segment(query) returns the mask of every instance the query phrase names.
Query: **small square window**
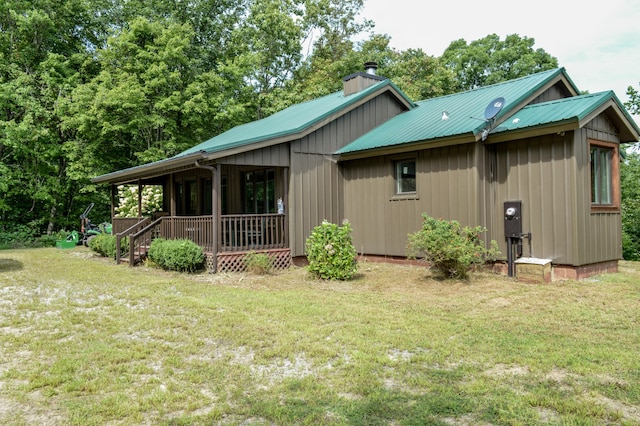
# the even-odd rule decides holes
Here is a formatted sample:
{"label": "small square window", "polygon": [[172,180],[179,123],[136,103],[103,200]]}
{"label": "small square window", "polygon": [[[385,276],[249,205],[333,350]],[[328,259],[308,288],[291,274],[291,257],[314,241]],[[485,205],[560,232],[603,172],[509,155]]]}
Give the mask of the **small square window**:
{"label": "small square window", "polygon": [[416,192],[416,167],[415,160],[407,160],[397,161],[395,164],[395,172],[396,194],[408,194]]}

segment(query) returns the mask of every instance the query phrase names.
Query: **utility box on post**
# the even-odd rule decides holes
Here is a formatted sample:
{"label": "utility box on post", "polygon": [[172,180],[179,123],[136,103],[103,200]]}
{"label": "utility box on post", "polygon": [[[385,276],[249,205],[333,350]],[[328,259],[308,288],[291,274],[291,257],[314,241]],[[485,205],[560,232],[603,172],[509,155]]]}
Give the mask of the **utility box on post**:
{"label": "utility box on post", "polygon": [[505,236],[505,238],[516,238],[520,239],[522,236],[522,201],[508,201],[504,203]]}

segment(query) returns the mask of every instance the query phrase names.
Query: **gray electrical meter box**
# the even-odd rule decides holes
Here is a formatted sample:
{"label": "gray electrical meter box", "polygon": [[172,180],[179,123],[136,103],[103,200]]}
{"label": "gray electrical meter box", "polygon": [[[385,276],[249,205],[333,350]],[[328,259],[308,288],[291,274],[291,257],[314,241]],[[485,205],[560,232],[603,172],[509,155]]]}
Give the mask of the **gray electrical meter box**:
{"label": "gray electrical meter box", "polygon": [[522,219],[521,215],[522,207],[522,201],[508,201],[504,203],[505,236],[505,238],[522,238]]}

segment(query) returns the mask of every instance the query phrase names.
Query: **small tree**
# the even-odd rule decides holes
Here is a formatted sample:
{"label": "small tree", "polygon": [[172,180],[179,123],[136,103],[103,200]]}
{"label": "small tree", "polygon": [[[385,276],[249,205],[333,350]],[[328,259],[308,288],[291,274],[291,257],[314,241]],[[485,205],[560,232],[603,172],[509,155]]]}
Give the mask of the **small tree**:
{"label": "small tree", "polygon": [[162,186],[155,185],[143,186],[141,198],[142,212],[138,212],[138,186],[130,185],[121,185],[117,186],[119,205],[115,208],[117,217],[127,217],[150,216],[157,211],[161,211],[163,206],[163,191]]}
{"label": "small tree", "polygon": [[306,253],[309,263],[309,271],[319,278],[326,279],[349,280],[357,271],[357,253],[353,244],[351,236],[352,229],[350,224],[346,219],[341,226],[324,221],[318,226],[314,228],[311,234],[306,241]]}
{"label": "small tree", "polygon": [[423,213],[423,220],[422,229],[408,236],[407,255],[411,258],[415,258],[422,253],[427,261],[431,263],[431,268],[447,278],[466,278],[470,267],[481,264],[488,260],[494,260],[499,254],[496,242],[492,240],[488,250],[484,243],[479,237],[480,233],[486,232],[486,228],[480,227],[463,227],[455,220],[448,221],[431,217]]}

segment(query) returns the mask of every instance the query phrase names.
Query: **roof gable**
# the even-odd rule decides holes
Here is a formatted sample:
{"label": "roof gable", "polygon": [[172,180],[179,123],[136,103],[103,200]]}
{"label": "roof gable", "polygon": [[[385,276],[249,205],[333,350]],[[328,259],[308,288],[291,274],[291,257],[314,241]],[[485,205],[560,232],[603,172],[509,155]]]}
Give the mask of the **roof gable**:
{"label": "roof gable", "polygon": [[309,101],[293,105],[266,118],[235,127],[176,155],[167,159],[106,174],[92,179],[93,183],[110,182],[121,182],[143,176],[162,174],[192,164],[197,160],[212,159],[247,151],[299,138],[343,115],[365,102],[384,93],[389,93],[409,110],[417,105],[412,101],[389,79],[384,79],[359,92],[345,96],[342,91]]}
{"label": "roof gable", "polygon": [[612,109],[612,114],[616,125],[619,129],[622,142],[637,141],[640,134],[640,130],[613,91],[602,92],[530,105],[518,111],[493,130],[491,134],[498,134],[506,132],[523,131],[542,126],[566,124],[569,129],[579,128],[599,114]]}
{"label": "roof gable", "polygon": [[396,98],[409,109],[416,105],[390,80],[385,79],[359,92],[345,96],[342,91],[309,101],[293,105],[263,119],[237,126],[225,132],[199,144],[177,155],[178,157],[200,151],[211,154],[270,140],[275,141],[284,137],[296,138],[301,136],[308,130],[314,129],[315,126],[337,117],[349,111],[352,107],[369,98],[378,95],[384,91],[390,91],[394,93]]}
{"label": "roof gable", "polygon": [[488,124],[483,115],[488,104],[499,96],[505,99],[503,107],[492,121],[498,123],[533,100],[549,87],[560,82],[565,85],[570,93],[577,94],[578,90],[568,76],[563,67],[496,84],[464,92],[417,102],[417,107],[397,116],[366,134],[339,150],[336,154],[345,155],[372,150],[396,147],[403,145],[428,141],[434,142],[448,139],[463,138],[468,142],[478,139]]}

